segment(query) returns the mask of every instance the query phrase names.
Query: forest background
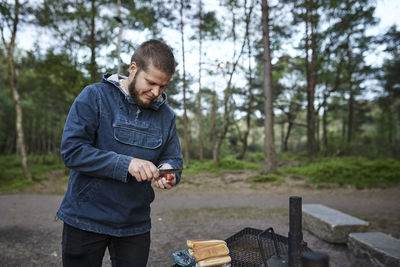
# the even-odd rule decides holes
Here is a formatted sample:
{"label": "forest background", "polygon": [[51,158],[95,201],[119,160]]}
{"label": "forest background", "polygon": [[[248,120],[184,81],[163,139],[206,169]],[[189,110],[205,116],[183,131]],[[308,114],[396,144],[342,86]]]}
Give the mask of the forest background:
{"label": "forest background", "polygon": [[[102,74],[108,72],[126,75],[130,57],[137,45],[150,38],[164,39],[174,50],[179,69],[167,89],[168,101],[175,111],[186,167],[194,169],[199,162],[206,166],[233,168],[242,160],[262,164],[264,174],[278,170],[280,159],[295,158],[315,162],[325,158],[343,159],[356,165],[362,162],[374,162],[374,167],[387,170],[390,184],[399,183],[400,171],[400,34],[397,23],[380,31],[370,31],[380,23],[375,13],[377,2],[369,0],[291,0],[279,1],[231,0],[211,1],[175,0],[111,1],[107,0],[13,1],[1,0],[0,91],[0,143],[1,165],[0,182],[15,178],[40,179],[42,169],[62,166],[59,151],[63,127],[70,107],[75,98],[86,85],[100,81]],[[24,43],[34,40],[29,49]],[[332,169],[332,162],[326,166]]]}

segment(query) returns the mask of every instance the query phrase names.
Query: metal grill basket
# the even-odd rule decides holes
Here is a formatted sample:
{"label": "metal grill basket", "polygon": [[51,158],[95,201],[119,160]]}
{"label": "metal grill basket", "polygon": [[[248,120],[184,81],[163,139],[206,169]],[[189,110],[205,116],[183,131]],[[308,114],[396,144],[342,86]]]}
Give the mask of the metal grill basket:
{"label": "metal grill basket", "polygon": [[[288,254],[288,238],[274,233],[272,227],[264,231],[257,229],[247,227],[225,240],[226,241],[230,251],[230,255],[232,259],[231,267],[258,267],[264,263],[263,256],[265,261],[274,255],[279,256]],[[304,242],[301,247],[301,252],[310,251],[310,250]]]}

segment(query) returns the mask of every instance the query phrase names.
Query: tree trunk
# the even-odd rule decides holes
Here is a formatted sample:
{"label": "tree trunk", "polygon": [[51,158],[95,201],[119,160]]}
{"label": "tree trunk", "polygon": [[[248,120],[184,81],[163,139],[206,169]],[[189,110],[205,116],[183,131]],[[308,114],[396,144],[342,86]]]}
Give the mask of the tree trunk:
{"label": "tree trunk", "polygon": [[[248,82],[249,92],[247,105],[246,114],[246,128],[243,134],[242,141],[242,146],[237,158],[241,160],[242,159],[243,159],[247,150],[248,144],[248,137],[250,132],[251,120],[252,111],[253,95],[253,87],[252,70],[251,61],[252,55],[250,38],[250,34],[247,34],[246,38],[247,40],[248,53],[249,67],[248,65],[249,77]],[[247,29],[247,33],[249,33],[248,29],[250,22],[250,21],[247,21],[246,24]],[[248,16],[249,20],[250,20],[250,16]]]}
{"label": "tree trunk", "polygon": [[91,59],[90,68],[91,82],[93,82],[93,83],[98,81],[97,73],[96,60],[96,48],[95,29],[96,29],[95,24],[96,11],[95,6],[95,0],[91,0],[91,28],[90,39]]}
{"label": "tree trunk", "polygon": [[[223,120],[221,130],[217,134],[213,152],[213,159],[215,164],[219,165],[220,148],[228,130],[230,122],[230,117],[231,109],[229,101],[232,96],[232,80],[236,70],[237,66],[242,55],[246,44],[246,36],[243,40],[240,50],[236,58],[236,49],[234,49],[233,61],[232,68],[229,73],[229,77],[226,89],[224,91],[224,109]],[[236,21],[235,14],[233,11],[234,7],[232,6],[231,12],[233,17],[232,26],[233,42],[235,47],[236,39]],[[247,13],[247,10],[246,0],[244,5],[246,17],[246,29],[245,36],[249,35],[248,34],[248,22],[251,16],[252,10],[252,6]]]}
{"label": "tree trunk", "polygon": [[180,3],[180,22],[181,40],[182,54],[182,58],[183,78],[182,76],[183,84],[183,94],[184,122],[184,159],[186,164],[189,164],[190,159],[189,146],[189,134],[188,129],[189,129],[187,113],[187,104],[186,93],[187,87],[186,80],[185,59],[185,52],[184,31],[183,12],[184,4],[183,0],[181,0]]}
{"label": "tree trunk", "polygon": [[347,131],[347,141],[349,145],[352,142],[354,129],[354,101],[355,103],[353,88],[352,76],[353,72],[352,57],[350,43],[350,33],[347,38],[347,56],[348,60],[347,69],[348,84],[349,86],[348,90],[349,94],[348,107],[348,119],[347,124],[348,122]]}
{"label": "tree trunk", "polygon": [[[119,31],[118,36],[116,53],[117,61],[117,74],[120,74],[121,70],[120,71],[121,66],[120,49],[121,40],[122,36],[123,26],[122,22],[118,21]],[[117,3],[117,16],[120,20],[121,11],[120,9],[121,7],[121,0],[118,0]]]}
{"label": "tree trunk", "polygon": [[[315,156],[315,112],[314,103],[315,95],[316,73],[316,39],[314,31],[313,6],[313,0],[309,0],[306,6],[306,57],[307,85],[307,148],[309,156],[312,158]],[[309,59],[309,51],[311,48],[311,65]],[[311,35],[308,34],[310,28],[311,30]],[[309,39],[311,39],[311,44],[310,46]]]}
{"label": "tree trunk", "polygon": [[293,122],[289,121],[287,130],[284,141],[284,152],[287,152],[288,150],[288,142],[291,132],[291,131],[293,127]]}
{"label": "tree trunk", "polygon": [[[223,117],[222,126],[216,133],[215,141],[213,149],[213,160],[216,165],[219,166],[220,160],[219,162],[220,156],[220,151],[222,144],[227,132],[230,122],[230,109],[229,105],[230,105],[229,101],[231,96],[231,84],[234,71],[236,69],[237,61],[233,66],[232,70],[229,74],[229,77],[227,85],[224,91],[224,98],[223,102],[224,110]],[[233,11],[234,7],[231,7],[232,19],[232,26],[233,44],[235,48],[236,42],[236,21],[235,14]],[[233,61],[235,60],[236,50],[234,49]]]}
{"label": "tree trunk", "polygon": [[269,8],[267,0],[262,0],[262,17],[263,39],[264,50],[263,54],[264,72],[264,111],[265,115],[264,126],[264,163],[262,173],[268,173],[276,169],[276,161],[274,135],[273,111],[272,88],[272,73],[271,54],[270,50],[269,27]]}
{"label": "tree trunk", "polygon": [[213,91],[212,98],[212,106],[211,117],[211,121],[210,138],[211,143],[213,146],[213,147],[215,146],[216,138],[216,134],[217,108],[217,96],[215,91]]}
{"label": "tree trunk", "polygon": [[350,94],[348,104],[349,113],[348,114],[348,118],[347,137],[347,141],[350,145],[351,143],[353,138],[354,126],[354,101],[355,103],[353,91],[350,88]]}
{"label": "tree trunk", "polygon": [[326,148],[328,144],[327,129],[327,96],[328,95],[324,94],[323,106],[323,110],[322,127],[323,132],[322,137],[322,146]]}
{"label": "tree trunk", "polygon": [[203,123],[202,106],[202,102],[201,104],[202,98],[202,90],[201,86],[202,68],[202,1],[200,0],[199,3],[199,81],[198,102],[198,115],[197,113],[198,120],[199,134],[198,132],[199,146],[199,157],[200,161],[203,161],[204,154],[203,149],[204,146],[203,141]]}
{"label": "tree trunk", "polygon": [[3,35],[3,43],[6,48],[7,52],[8,72],[8,76],[9,84],[12,96],[14,103],[16,115],[16,122],[17,148],[21,159],[21,163],[24,175],[27,180],[32,180],[32,175],[29,169],[26,150],[23,126],[23,116],[22,109],[20,101],[20,96],[16,86],[15,67],[14,56],[15,40],[17,32],[17,27],[19,20],[19,4],[18,0],[15,0],[13,26],[11,33],[11,39],[9,43],[6,42]]}
{"label": "tree trunk", "polygon": [[222,143],[227,133],[230,122],[230,116],[229,99],[231,95],[231,85],[233,74],[233,70],[230,75],[230,79],[229,79],[227,87],[224,92],[224,112],[222,125],[221,130],[217,133],[213,151],[213,160],[216,165],[219,166],[220,151]]}

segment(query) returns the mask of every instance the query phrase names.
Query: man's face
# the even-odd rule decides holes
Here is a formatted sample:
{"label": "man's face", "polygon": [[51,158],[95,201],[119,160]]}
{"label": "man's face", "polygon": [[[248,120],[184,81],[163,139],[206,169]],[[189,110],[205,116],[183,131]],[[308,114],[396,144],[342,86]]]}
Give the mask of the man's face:
{"label": "man's face", "polygon": [[130,75],[128,79],[130,79],[128,87],[130,95],[135,98],[139,106],[143,108],[149,108],[154,100],[164,91],[172,75],[169,75],[156,68],[151,64],[150,64],[146,73],[144,70],[136,70],[136,64],[132,63],[130,67]]}

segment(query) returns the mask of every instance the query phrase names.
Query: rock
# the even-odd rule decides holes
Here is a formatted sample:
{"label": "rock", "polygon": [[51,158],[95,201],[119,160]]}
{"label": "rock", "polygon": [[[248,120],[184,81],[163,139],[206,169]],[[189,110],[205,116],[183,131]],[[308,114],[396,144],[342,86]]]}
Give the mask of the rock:
{"label": "rock", "polygon": [[349,233],[356,232],[365,232],[368,228],[368,222],[361,220],[357,218],[336,210],[320,204],[304,204],[302,207],[303,224],[304,228],[308,230],[323,240],[333,243],[346,243]]}
{"label": "rock", "polygon": [[373,263],[377,266],[398,267],[400,266],[400,240],[392,237],[381,232],[369,232],[367,233],[350,233],[348,239],[347,244],[349,248],[355,256],[364,258],[367,257]]}

